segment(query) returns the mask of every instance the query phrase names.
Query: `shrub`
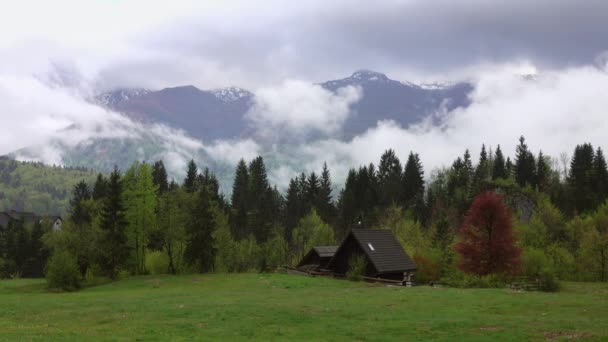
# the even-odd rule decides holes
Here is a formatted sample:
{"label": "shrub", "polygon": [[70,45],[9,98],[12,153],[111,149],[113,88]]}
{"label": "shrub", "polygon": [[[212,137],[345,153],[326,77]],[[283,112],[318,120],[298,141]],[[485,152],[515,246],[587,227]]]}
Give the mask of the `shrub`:
{"label": "shrub", "polygon": [[350,267],[348,272],[346,273],[347,279],[355,281],[360,281],[365,272],[367,265],[364,255],[353,255],[350,260]]}
{"label": "shrub", "polygon": [[165,252],[161,251],[148,251],[148,253],[146,256],[146,267],[147,271],[154,275],[159,274],[163,274],[168,273],[169,265],[169,261],[168,256]]}
{"label": "shrub", "polygon": [[507,279],[504,275],[498,274],[492,274],[481,276],[467,274],[461,272],[452,274],[450,278],[442,278],[441,282],[451,287],[466,288],[504,288],[507,284]]}
{"label": "shrub", "polygon": [[528,279],[540,282],[539,283],[539,290],[547,292],[553,292],[558,291],[560,287],[553,263],[550,258],[545,255],[541,250],[535,249],[529,249],[524,252],[523,257],[524,274]]}
{"label": "shrub", "polygon": [[539,278],[539,290],[546,292],[555,292],[559,291],[560,287],[560,284],[557,279],[554,272],[548,271],[550,270],[545,270],[540,273]]}
{"label": "shrub", "polygon": [[414,255],[414,260],[417,266],[416,278],[416,282],[422,284],[428,283],[432,281],[437,281],[440,277],[440,271],[441,266],[439,262],[430,258],[427,258],[419,254]]}
{"label": "shrub", "polygon": [[80,274],[78,266],[74,257],[66,251],[57,250],[51,257],[47,265],[47,271],[46,276],[47,282],[47,286],[52,289],[60,289],[68,291],[72,291],[80,288]]}

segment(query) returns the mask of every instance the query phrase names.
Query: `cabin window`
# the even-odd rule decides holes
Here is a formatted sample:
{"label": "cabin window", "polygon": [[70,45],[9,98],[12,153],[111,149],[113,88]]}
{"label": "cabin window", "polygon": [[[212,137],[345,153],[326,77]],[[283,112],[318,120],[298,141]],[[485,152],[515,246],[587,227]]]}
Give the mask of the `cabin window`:
{"label": "cabin window", "polygon": [[371,251],[375,251],[375,250],[371,243],[367,243],[367,244]]}

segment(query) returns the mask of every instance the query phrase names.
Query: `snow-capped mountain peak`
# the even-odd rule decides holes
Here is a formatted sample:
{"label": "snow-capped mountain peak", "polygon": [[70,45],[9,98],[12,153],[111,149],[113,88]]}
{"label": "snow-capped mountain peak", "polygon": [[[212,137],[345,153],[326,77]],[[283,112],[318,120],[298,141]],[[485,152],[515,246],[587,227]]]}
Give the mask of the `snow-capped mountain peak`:
{"label": "snow-capped mountain peak", "polygon": [[384,74],[377,72],[369,70],[358,70],[353,73],[350,77],[352,79],[359,81],[389,81],[388,77]]}
{"label": "snow-capped mountain peak", "polygon": [[251,97],[252,93],[244,89],[236,87],[228,87],[226,88],[215,89],[210,91],[214,96],[220,100],[225,103],[235,101],[245,97]]}
{"label": "snow-capped mountain peak", "polygon": [[112,107],[120,102],[129,100],[150,93],[150,90],[141,88],[123,88],[103,93],[97,96],[95,100],[100,105],[106,107]]}

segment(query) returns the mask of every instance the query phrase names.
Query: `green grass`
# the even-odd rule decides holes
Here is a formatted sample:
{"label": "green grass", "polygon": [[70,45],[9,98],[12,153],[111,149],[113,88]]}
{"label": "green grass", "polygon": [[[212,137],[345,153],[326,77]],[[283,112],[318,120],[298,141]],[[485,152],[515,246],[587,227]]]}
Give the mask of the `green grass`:
{"label": "green grass", "polygon": [[562,293],[521,293],[503,289],[458,289],[419,287],[412,288],[388,287],[348,281],[280,274],[245,274],[235,275],[212,274],[208,275],[135,277],[70,293],[48,293],[43,280],[0,280],[0,340],[81,340],[85,339],[106,340],[275,340],[280,341],[303,340],[361,341],[418,340],[448,341],[469,340],[508,340],[512,341],[566,339],[608,340],[608,284],[565,283]]}

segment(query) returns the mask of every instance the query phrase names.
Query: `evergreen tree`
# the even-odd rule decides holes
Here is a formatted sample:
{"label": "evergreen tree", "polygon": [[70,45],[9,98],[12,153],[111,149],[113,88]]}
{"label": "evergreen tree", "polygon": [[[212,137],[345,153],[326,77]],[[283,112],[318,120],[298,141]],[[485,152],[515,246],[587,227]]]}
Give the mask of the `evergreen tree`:
{"label": "evergreen tree", "polygon": [[70,218],[74,224],[78,225],[88,223],[90,223],[92,219],[89,212],[83,208],[83,202],[91,198],[91,194],[87,185],[83,180],[75,185],[73,189],[73,194],[70,200],[71,213]]}
{"label": "evergreen tree", "polygon": [[403,202],[406,208],[412,206],[419,199],[423,198],[424,190],[424,183],[423,168],[418,155],[410,151],[403,175],[403,184],[402,188],[403,198]]}
{"label": "evergreen tree", "polygon": [[495,153],[492,177],[493,180],[498,179],[503,179],[508,178],[507,168],[505,164],[505,160],[499,144],[497,147]]}
{"label": "evergreen tree", "polygon": [[320,186],[317,206],[319,215],[325,222],[331,223],[334,221],[335,213],[335,209],[334,205],[332,201],[332,190],[331,175],[326,163],[324,163],[320,181]]}
{"label": "evergreen tree", "polygon": [[104,200],[100,220],[101,235],[98,245],[99,257],[99,265],[106,275],[114,279],[118,275],[118,271],[120,267],[124,266],[129,254],[128,240],[126,233],[127,221],[125,215],[125,209],[122,200],[122,191],[121,176],[119,170],[115,167],[109,178],[107,194]]}
{"label": "evergreen tree", "polygon": [[185,230],[187,238],[184,256],[187,262],[196,267],[199,272],[207,272],[213,270],[215,254],[216,253],[213,233],[215,229],[215,225],[213,211],[213,203],[210,195],[206,187],[202,187],[197,193],[192,194],[193,198],[193,202],[189,209],[185,222]]}
{"label": "evergreen tree", "polygon": [[597,194],[597,203],[604,203],[608,195],[608,170],[606,161],[602,151],[601,147],[598,147],[594,159],[594,167],[593,165],[594,173],[594,188]]}
{"label": "evergreen tree", "polygon": [[463,159],[463,163],[464,177],[466,177],[466,181],[465,183],[470,187],[474,174],[474,170],[470,153],[468,149],[466,149],[465,152]]}
{"label": "evergreen tree", "polygon": [[545,156],[543,154],[540,150],[537,161],[536,174],[536,185],[539,191],[543,192],[547,190],[549,181],[550,174],[550,168],[547,161]]}
{"label": "evergreen tree", "polygon": [[594,164],[594,159],[595,153],[591,144],[585,143],[585,144],[576,146],[571,162],[568,183],[572,193],[571,197],[572,201],[572,208],[578,213],[582,213],[591,210],[595,207],[595,203]]}
{"label": "evergreen tree", "polygon": [[301,195],[300,190],[297,179],[291,179],[288,187],[286,196],[285,219],[284,223],[285,227],[285,238],[287,241],[291,241],[291,234],[293,229],[296,225],[302,215],[302,201],[303,199]]}
{"label": "evergreen tree", "polygon": [[533,155],[528,149],[528,147],[525,143],[525,139],[522,135],[519,140],[519,144],[516,149],[516,158],[514,168],[515,175],[515,179],[518,184],[523,187],[527,185],[534,185],[536,176],[535,177],[536,164],[535,159]]}
{"label": "evergreen tree", "polygon": [[104,176],[100,173],[99,173],[95,182],[92,194],[92,198],[95,200],[100,200],[106,197],[108,189],[108,183]]}
{"label": "evergreen tree", "polygon": [[305,197],[307,202],[310,206],[315,207],[318,211],[318,200],[320,189],[320,185],[319,178],[313,170],[310,174],[306,180],[306,184]]}
{"label": "evergreen tree", "polygon": [[237,240],[239,240],[247,237],[249,233],[247,230],[247,218],[249,194],[249,172],[245,162],[242,158],[237,165],[233,185],[231,201],[230,223],[232,234]]}
{"label": "evergreen tree", "polygon": [[378,182],[378,191],[380,206],[387,206],[396,203],[400,200],[401,193],[400,188],[401,190],[402,166],[393,149],[388,149],[382,154],[378,168],[377,176]]}
{"label": "evergreen tree", "polygon": [[276,222],[276,216],[273,214],[277,211],[276,207],[278,204],[268,181],[266,169],[262,156],[258,156],[249,164],[249,197],[248,202],[251,208],[248,218],[248,228],[249,232],[253,233],[259,243],[264,242],[270,235],[273,226]]}
{"label": "evergreen tree", "polygon": [[359,200],[358,200],[356,192],[357,180],[357,173],[355,169],[350,169],[347,176],[344,187],[341,191],[338,198],[338,206],[337,204],[340,219],[339,222],[340,234],[339,239],[345,237],[349,230],[355,227],[356,223],[356,219],[360,214],[358,207]]}
{"label": "evergreen tree", "polygon": [[198,171],[197,166],[193,159],[188,163],[187,172],[187,174],[183,184],[185,190],[189,193],[194,193],[197,189],[197,179]]}
{"label": "evergreen tree", "polygon": [[510,158],[508,156],[505,164],[506,178],[508,178],[512,176],[513,174],[514,166]]}
{"label": "evergreen tree", "polygon": [[473,183],[474,193],[478,193],[484,190],[484,182],[490,178],[490,173],[488,155],[484,144],[482,144],[482,148],[481,150],[478,164],[475,170]]}
{"label": "evergreen tree", "polygon": [[160,160],[154,163],[152,173],[154,185],[157,187],[159,194],[163,194],[169,190],[169,185],[167,172],[164,165],[163,161]]}

